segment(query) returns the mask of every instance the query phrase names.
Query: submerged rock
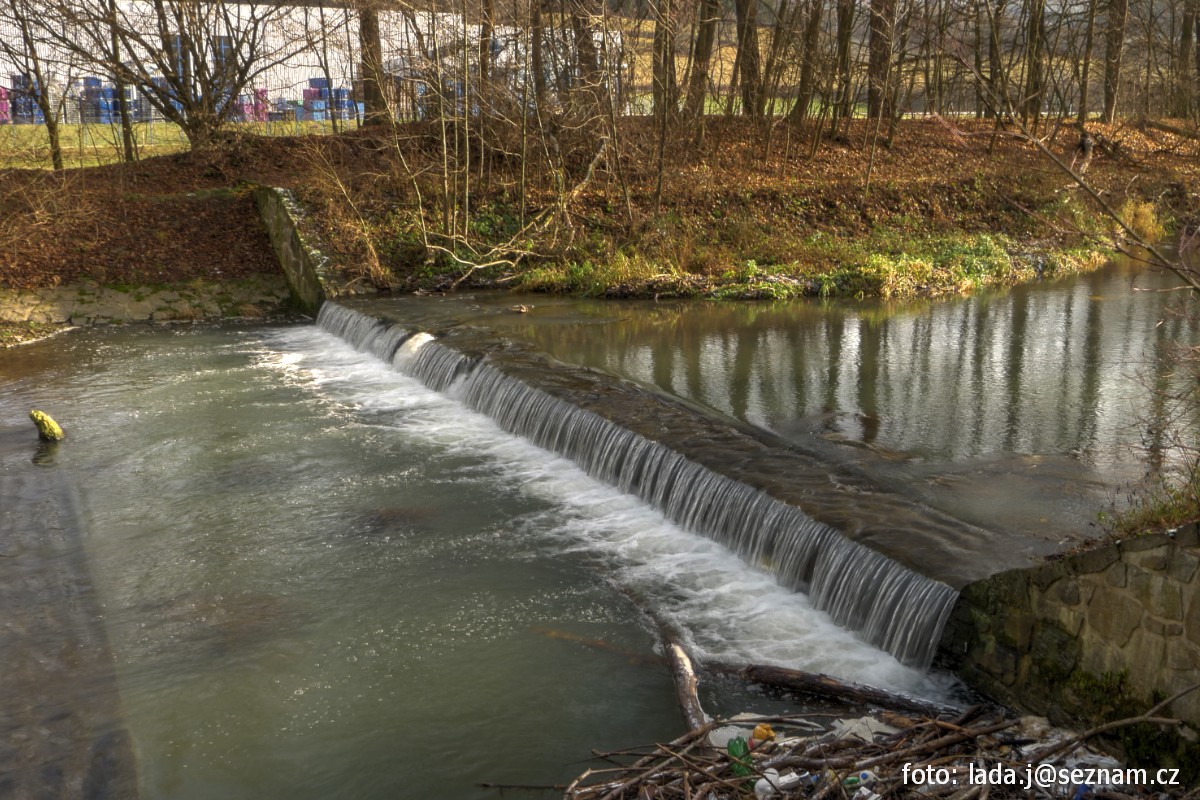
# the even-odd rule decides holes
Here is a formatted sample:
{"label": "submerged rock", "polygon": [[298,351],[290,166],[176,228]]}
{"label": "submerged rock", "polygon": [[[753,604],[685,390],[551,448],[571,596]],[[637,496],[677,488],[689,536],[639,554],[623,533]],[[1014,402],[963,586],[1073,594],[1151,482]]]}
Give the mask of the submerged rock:
{"label": "submerged rock", "polygon": [[61,441],[65,436],[63,429],[48,415],[39,410],[31,410],[29,415],[38,429],[39,436],[42,440],[54,442]]}

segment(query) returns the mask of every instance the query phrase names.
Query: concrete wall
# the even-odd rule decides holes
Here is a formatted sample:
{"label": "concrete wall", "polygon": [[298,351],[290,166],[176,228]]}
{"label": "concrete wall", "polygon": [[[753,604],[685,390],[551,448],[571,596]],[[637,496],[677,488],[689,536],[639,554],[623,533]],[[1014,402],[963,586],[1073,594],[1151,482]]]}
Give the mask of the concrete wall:
{"label": "concrete wall", "polygon": [[[970,686],[1013,707],[1049,717],[1055,723],[1087,728],[1104,720],[1146,710],[1150,705],[1200,681],[1200,536],[1194,523],[1175,532],[1129,539],[1033,567],[1003,572],[965,587],[946,627],[940,654],[941,663],[957,671]],[[1183,729],[1183,750],[1200,729],[1200,690],[1175,702],[1167,713],[1188,721],[1192,727]]]}
{"label": "concrete wall", "polygon": [[277,188],[261,187],[254,191],[255,200],[277,257],[286,277],[297,306],[314,317],[326,298],[327,258],[314,249],[308,246],[300,235],[297,225],[300,211],[289,191]]}

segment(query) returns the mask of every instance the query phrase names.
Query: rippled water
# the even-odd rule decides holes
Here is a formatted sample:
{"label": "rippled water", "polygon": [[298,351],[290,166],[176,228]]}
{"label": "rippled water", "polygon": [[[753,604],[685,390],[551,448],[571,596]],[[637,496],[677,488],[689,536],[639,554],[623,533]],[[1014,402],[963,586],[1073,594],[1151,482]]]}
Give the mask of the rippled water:
{"label": "rippled water", "polygon": [[[4,470],[57,470],[78,489],[84,522],[84,544],[115,663],[123,708],[147,797],[495,797],[477,782],[546,783],[572,778],[593,748],[614,748],[674,737],[681,728],[668,673],[653,657],[653,633],[630,597],[653,607],[683,630],[699,654],[725,660],[781,663],[929,695],[944,695],[946,680],[909,669],[829,622],[825,616],[709,540],[683,532],[637,500],[589,478],[568,462],[499,430],[492,422],[311,326],[268,328],[212,327],[93,331],[0,353],[0,434]],[[31,464],[37,449],[26,414],[30,406],[49,410],[70,433],[48,463]],[[738,694],[716,689],[712,706],[737,711]]]}

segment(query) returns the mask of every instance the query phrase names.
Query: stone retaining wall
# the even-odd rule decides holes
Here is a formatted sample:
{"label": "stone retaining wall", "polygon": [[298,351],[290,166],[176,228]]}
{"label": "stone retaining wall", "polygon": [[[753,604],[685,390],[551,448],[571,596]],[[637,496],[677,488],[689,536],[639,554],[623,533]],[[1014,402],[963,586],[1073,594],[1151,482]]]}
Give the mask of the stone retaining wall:
{"label": "stone retaining wall", "polygon": [[[1046,716],[1058,724],[1085,728],[1116,716],[1145,710],[1154,703],[1200,681],[1200,534],[1195,523],[1170,534],[1149,535],[1106,545],[1030,568],[1010,570],[964,587],[943,635],[940,658],[943,664],[957,671],[968,684],[1013,707]],[[1174,702],[1165,713],[1186,720],[1180,754],[1190,748],[1200,767],[1200,750],[1186,742],[1200,740],[1200,690]]]}
{"label": "stone retaining wall", "polygon": [[332,275],[327,269],[328,259],[316,249],[308,245],[300,234],[297,223],[300,216],[299,208],[290,192],[284,189],[260,186],[254,193],[255,200],[278,260],[286,277],[296,303],[306,313],[315,316],[327,296],[326,286]]}
{"label": "stone retaining wall", "polygon": [[252,278],[215,284],[200,282],[168,286],[132,286],[114,287],[88,282],[67,286],[20,290],[0,288],[0,322],[83,325],[143,321],[195,320],[224,317],[256,317],[277,311],[289,298],[288,285],[282,276],[264,275]]}

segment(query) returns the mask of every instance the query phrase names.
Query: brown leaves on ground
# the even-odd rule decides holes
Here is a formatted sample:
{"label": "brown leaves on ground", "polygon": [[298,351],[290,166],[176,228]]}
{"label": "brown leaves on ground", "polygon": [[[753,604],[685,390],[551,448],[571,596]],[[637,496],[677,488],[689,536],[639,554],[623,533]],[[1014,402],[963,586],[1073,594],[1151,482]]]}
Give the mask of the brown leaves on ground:
{"label": "brown leaves on ground", "polygon": [[[699,273],[725,269],[739,258],[785,259],[798,236],[824,232],[848,238],[889,225],[917,233],[943,230],[996,231],[1030,237],[1046,222],[1028,214],[1068,190],[1070,180],[1029,143],[987,121],[926,119],[902,121],[890,146],[874,136],[875,127],[860,119],[813,144],[813,127],[716,117],[706,120],[702,143],[691,126],[674,128],[664,153],[660,216],[652,214],[659,167],[656,125],[649,119],[619,120],[617,143],[606,157],[569,209],[578,240],[606,243],[592,255],[600,257],[632,244],[648,255]],[[161,282],[236,278],[277,269],[248,191],[229,188],[254,182],[298,188],[311,201],[313,227],[331,240],[325,245],[351,262],[356,257],[352,239],[338,234],[327,206],[346,203],[328,189],[332,169],[354,204],[350,218],[376,233],[381,257],[411,261],[412,223],[420,188],[428,230],[439,229],[442,154],[439,125],[413,124],[382,131],[361,130],[337,136],[273,137],[230,135],[219,147],[122,164],[56,173],[12,170],[0,172],[0,284],[29,287],[91,278],[104,283]],[[1120,196],[1128,190],[1150,192],[1183,221],[1197,221],[1200,142],[1161,129],[1090,125],[1120,148],[1120,157],[1099,154],[1087,176],[1102,190]],[[522,166],[519,140],[500,129],[483,149],[472,139],[470,194],[472,215],[486,212],[512,226],[519,215],[520,180],[525,176],[525,220],[554,205],[556,172],[540,161],[548,150],[535,140]],[[566,190],[578,185],[594,151],[594,145],[561,140]],[[1047,143],[1068,162],[1078,134],[1066,124]]]}

